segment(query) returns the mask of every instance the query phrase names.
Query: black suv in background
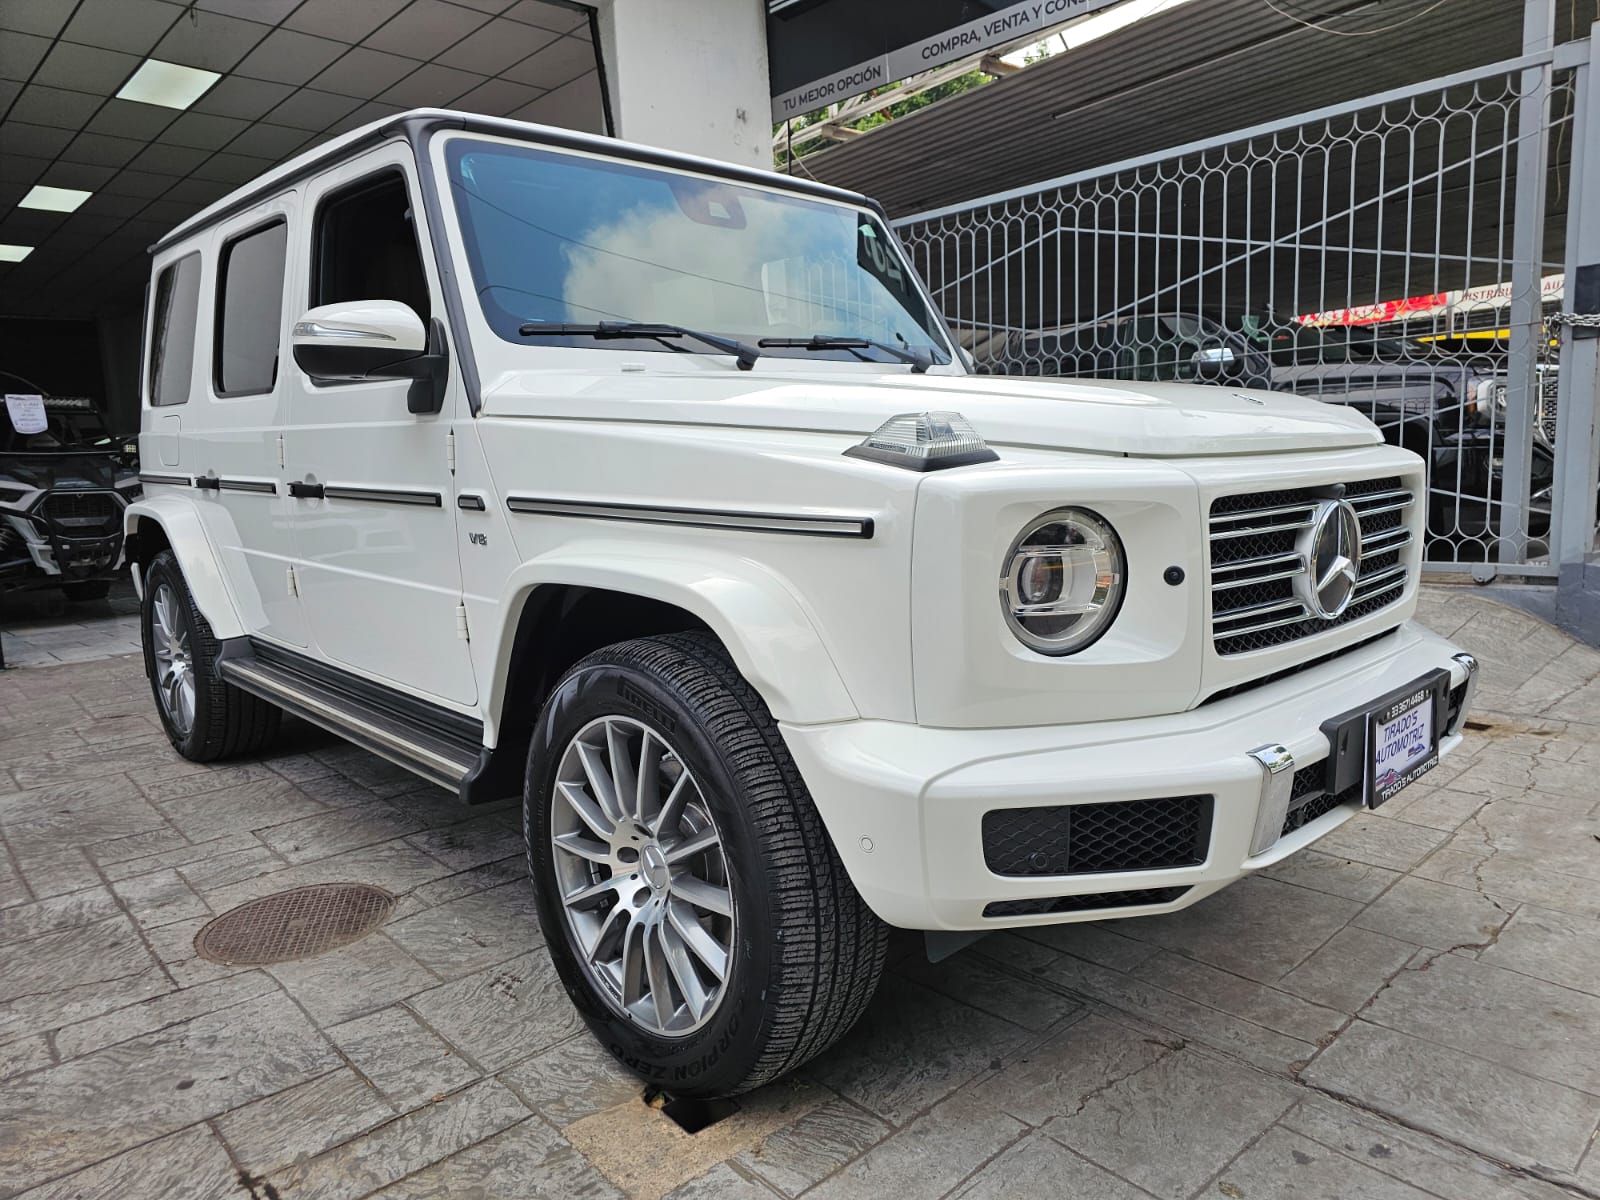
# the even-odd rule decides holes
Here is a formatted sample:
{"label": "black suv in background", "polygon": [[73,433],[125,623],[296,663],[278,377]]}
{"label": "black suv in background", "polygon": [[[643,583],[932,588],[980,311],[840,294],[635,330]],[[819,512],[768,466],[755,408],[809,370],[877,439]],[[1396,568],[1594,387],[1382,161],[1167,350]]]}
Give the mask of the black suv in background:
{"label": "black suv in background", "polygon": [[[123,508],[140,494],[137,469],[129,449],[112,436],[89,397],[46,397],[44,401],[47,423],[44,432],[23,434],[15,430],[6,407],[0,403],[0,590],[24,587],[59,587],[70,602],[103,599],[123,564]],[[0,385],[4,390],[37,394],[39,390],[2,371]]]}
{"label": "black suv in background", "polygon": [[[988,371],[1005,374],[1189,382],[1283,391],[1356,408],[1374,422],[1390,443],[1413,451],[1429,463],[1429,535],[1454,545],[1475,540],[1486,550],[1498,527],[1506,355],[1494,350],[1466,353],[1413,338],[1381,335],[1370,327],[1318,328],[1249,316],[1220,320],[1201,313],[1161,312],[1127,316],[1038,331],[1010,331],[973,347]],[[1553,476],[1554,368],[1541,368],[1532,459],[1530,531],[1540,537],[1548,525],[1548,498]]]}

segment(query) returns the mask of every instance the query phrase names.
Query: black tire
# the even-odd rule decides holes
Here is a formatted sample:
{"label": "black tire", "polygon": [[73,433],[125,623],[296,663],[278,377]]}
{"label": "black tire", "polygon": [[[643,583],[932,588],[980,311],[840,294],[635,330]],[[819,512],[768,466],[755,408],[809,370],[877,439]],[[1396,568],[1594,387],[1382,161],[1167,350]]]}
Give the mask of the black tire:
{"label": "black tire", "polygon": [[[655,636],[606,647],[578,663],[557,685],[538,721],[530,749],[524,794],[524,827],[539,916],[550,954],[570,996],[595,1035],[621,1063],[658,1088],[678,1097],[714,1098],[738,1094],[770,1082],[820,1054],[848,1031],[871,1001],[884,965],[888,930],[854,890],[763,699],[739,674],[719,642],[705,633]],[[719,1003],[702,1027],[681,1037],[664,1037],[627,1018],[607,1003],[579,962],[560,894],[551,841],[552,806],[561,756],[577,732],[604,715],[628,718],[664,737],[695,777],[720,833],[735,914],[732,961]]]}
{"label": "black tire", "polygon": [[[204,762],[257,752],[268,745],[279,732],[282,710],[219,679],[215,669],[219,646],[208,623],[196,607],[174,555],[165,549],[156,555],[146,572],[141,610],[141,630],[146,670],[161,723],[175,749],[188,760]],[[177,598],[177,615],[187,632],[195,687],[194,719],[186,733],[175,725],[160,694],[152,632],[152,612],[156,594],[166,585]]]}
{"label": "black tire", "polygon": [[73,603],[83,603],[103,600],[108,596],[111,586],[110,581],[96,581],[64,583],[61,589],[66,601]]}

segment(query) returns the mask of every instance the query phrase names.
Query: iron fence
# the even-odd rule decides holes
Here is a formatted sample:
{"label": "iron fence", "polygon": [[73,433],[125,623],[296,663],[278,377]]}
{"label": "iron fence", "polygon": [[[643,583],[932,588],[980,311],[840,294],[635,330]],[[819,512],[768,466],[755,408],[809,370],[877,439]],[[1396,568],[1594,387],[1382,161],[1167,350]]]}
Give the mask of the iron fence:
{"label": "iron fence", "polygon": [[[1278,389],[1358,409],[1429,464],[1426,566],[1439,571],[1480,563],[1518,574],[1548,575],[1561,469],[1559,403],[1568,393],[1544,319],[1565,305],[1569,214],[1576,220],[1573,162],[1578,109],[1587,103],[1587,54],[1536,54],[897,222],[900,235],[981,372]],[[1577,391],[1593,426],[1593,380]],[[1596,512],[1576,513],[1592,545]]]}

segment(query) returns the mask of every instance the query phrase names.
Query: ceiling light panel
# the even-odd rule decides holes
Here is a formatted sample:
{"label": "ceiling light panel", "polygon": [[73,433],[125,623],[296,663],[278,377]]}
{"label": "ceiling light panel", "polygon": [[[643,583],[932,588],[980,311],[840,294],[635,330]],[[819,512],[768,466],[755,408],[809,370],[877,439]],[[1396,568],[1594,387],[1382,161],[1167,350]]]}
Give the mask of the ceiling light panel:
{"label": "ceiling light panel", "polygon": [[76,189],[35,185],[19,203],[20,208],[60,212],[73,212],[93,193],[89,191]]}
{"label": "ceiling light panel", "polygon": [[196,101],[221,77],[219,73],[148,58],[133,74],[116,94],[116,98],[180,110],[186,109]]}
{"label": "ceiling light panel", "polygon": [[0,262],[22,262],[35,247],[0,243]]}

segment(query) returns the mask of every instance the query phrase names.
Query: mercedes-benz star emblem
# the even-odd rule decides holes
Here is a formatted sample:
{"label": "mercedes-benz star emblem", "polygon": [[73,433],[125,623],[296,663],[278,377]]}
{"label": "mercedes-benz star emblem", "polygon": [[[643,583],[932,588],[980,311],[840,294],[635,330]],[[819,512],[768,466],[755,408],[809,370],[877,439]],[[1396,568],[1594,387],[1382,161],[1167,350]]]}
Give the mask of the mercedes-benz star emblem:
{"label": "mercedes-benz star emblem", "polygon": [[1312,615],[1331,621],[1342,615],[1351,602],[1360,570],[1361,554],[1361,528],[1356,510],[1346,501],[1334,499],[1320,501],[1310,528],[1302,535],[1301,552],[1307,564],[1307,572],[1296,580],[1299,597]]}

